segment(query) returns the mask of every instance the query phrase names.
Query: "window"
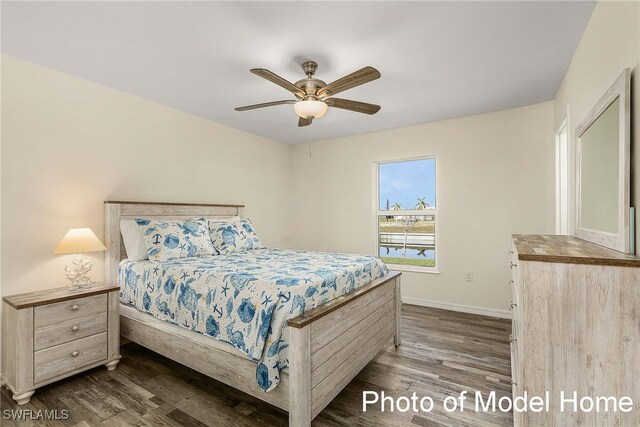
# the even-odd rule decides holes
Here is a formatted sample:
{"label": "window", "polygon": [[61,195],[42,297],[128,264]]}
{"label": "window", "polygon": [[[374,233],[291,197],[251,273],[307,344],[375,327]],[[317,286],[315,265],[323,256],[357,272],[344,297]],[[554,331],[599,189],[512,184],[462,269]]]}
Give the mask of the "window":
{"label": "window", "polygon": [[388,264],[427,270],[436,270],[436,158],[423,158],[411,160],[377,163],[377,252],[379,257]]}
{"label": "window", "polygon": [[565,120],[559,129],[556,134],[556,234],[568,234],[568,184],[569,186],[568,171],[569,167],[568,160],[568,144],[567,125]]}

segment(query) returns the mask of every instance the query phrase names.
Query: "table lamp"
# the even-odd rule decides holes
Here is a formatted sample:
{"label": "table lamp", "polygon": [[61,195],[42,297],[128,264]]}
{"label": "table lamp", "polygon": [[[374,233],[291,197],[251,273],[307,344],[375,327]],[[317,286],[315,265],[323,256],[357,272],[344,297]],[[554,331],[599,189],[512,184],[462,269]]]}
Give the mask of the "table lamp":
{"label": "table lamp", "polygon": [[88,258],[84,257],[81,253],[103,251],[107,249],[90,228],[73,228],[68,231],[55,249],[53,253],[57,255],[62,254],[76,254],[71,266],[65,264],[65,270],[66,278],[71,281],[71,287],[82,288],[90,286],[96,282],[89,277],[89,273],[92,267],[92,261]]}

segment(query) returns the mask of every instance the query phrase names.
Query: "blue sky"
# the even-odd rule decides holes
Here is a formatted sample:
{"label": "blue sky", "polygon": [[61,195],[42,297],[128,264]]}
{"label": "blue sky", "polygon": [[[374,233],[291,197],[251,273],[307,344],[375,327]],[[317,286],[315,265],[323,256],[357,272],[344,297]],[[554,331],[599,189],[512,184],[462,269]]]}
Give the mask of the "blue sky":
{"label": "blue sky", "polygon": [[395,203],[400,203],[403,209],[414,209],[419,197],[426,197],[426,202],[433,207],[435,206],[435,158],[410,161],[380,164],[379,167],[380,209],[385,210],[386,200],[388,199],[391,207]]}

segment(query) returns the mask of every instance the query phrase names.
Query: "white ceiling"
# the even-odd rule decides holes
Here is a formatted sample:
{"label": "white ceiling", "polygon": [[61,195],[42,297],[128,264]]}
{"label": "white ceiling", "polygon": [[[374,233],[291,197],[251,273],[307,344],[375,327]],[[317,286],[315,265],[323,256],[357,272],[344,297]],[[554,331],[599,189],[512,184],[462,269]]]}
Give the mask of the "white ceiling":
{"label": "white ceiling", "polygon": [[[339,137],[522,106],[553,99],[593,9],[595,2],[532,2],[98,2],[2,2],[2,52],[278,141],[297,143]],[[383,109],[374,116],[334,109],[305,129],[300,127],[290,104],[246,112],[234,112],[236,106],[293,98],[286,90],[249,73],[249,68],[266,68],[293,82],[305,76],[298,65],[309,58],[320,63],[316,76],[327,83],[366,65],[375,66],[383,76],[378,80],[340,94],[339,97],[380,104]]]}

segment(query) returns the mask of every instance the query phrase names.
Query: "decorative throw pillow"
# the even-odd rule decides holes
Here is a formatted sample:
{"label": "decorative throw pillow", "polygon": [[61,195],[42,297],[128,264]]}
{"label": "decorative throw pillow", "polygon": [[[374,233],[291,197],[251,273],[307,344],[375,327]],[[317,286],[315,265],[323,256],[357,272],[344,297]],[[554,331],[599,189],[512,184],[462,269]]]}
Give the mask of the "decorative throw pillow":
{"label": "decorative throw pillow", "polygon": [[265,248],[256,234],[249,219],[240,219],[242,220],[230,222],[209,221],[209,232],[215,249],[221,254]]}
{"label": "decorative throw pillow", "polygon": [[213,244],[209,236],[208,223],[206,218],[181,221],[163,221],[144,219],[137,219],[135,220],[143,234],[148,255],[151,261],[164,261],[173,259],[190,257],[212,255],[216,254]]}

